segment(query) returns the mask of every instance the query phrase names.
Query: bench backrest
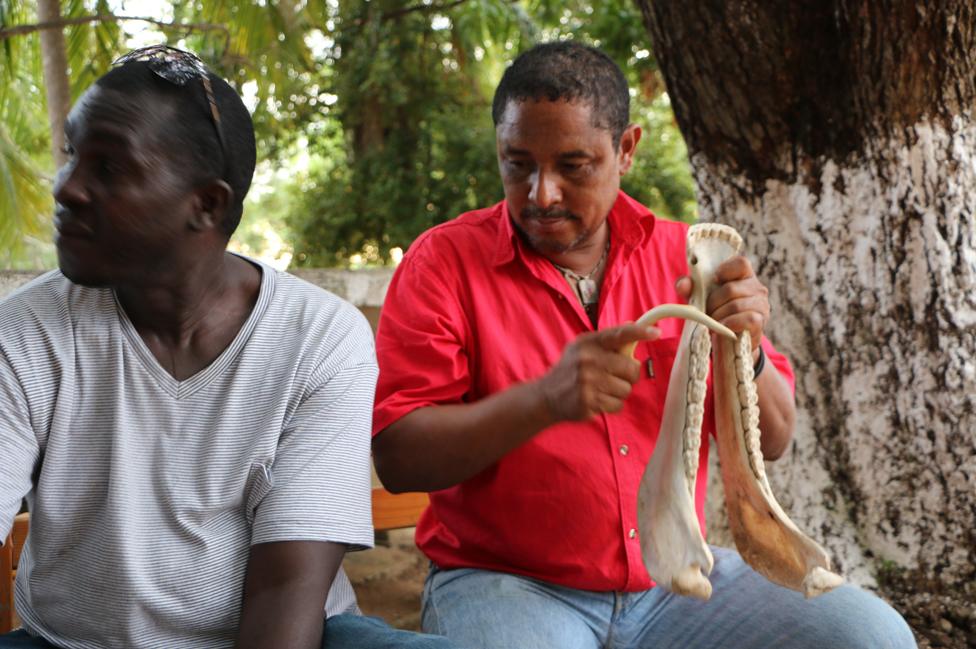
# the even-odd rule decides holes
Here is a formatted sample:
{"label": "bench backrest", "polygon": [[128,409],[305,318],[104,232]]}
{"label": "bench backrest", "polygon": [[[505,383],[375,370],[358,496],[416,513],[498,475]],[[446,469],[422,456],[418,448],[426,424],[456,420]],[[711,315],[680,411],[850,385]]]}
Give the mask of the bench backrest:
{"label": "bench backrest", "polygon": [[11,534],[0,549],[0,634],[6,633],[12,628],[14,621],[13,592],[13,584],[17,566],[22,548],[27,536],[29,522],[27,514],[19,514],[16,518]]}
{"label": "bench backrest", "polygon": [[[372,495],[373,501],[372,511],[374,528],[379,532],[415,526],[428,501],[427,493],[392,494],[381,488],[375,488]],[[27,514],[20,514],[16,518],[11,535],[0,549],[0,635],[9,632],[15,623],[15,614],[13,602],[13,585],[20,554],[28,533],[29,519]]]}

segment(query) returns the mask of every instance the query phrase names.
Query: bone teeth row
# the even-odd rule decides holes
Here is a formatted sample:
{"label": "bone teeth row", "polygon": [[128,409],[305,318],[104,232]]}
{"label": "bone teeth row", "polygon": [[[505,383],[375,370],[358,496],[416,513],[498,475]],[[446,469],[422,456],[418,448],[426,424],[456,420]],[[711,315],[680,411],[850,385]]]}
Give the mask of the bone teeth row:
{"label": "bone teeth row", "polygon": [[741,425],[750,466],[757,479],[761,480],[765,479],[765,472],[761,447],[761,437],[759,427],[758,395],[754,380],[752,361],[751,341],[747,333],[742,333],[739,338],[735,353],[735,366],[740,410]]}
{"label": "bone teeth row", "polygon": [[687,240],[687,245],[689,249],[701,241],[707,239],[717,239],[727,241],[736,251],[740,250],[743,244],[743,240],[736,230],[728,226],[716,223],[699,223],[689,229]]}
{"label": "bone teeth row", "polygon": [[683,441],[683,458],[688,487],[693,498],[698,469],[701,440],[701,429],[704,413],[704,404],[707,388],[706,380],[711,347],[711,343],[708,331],[703,326],[695,329],[691,339],[689,361],[689,374],[686,397],[686,410],[685,427],[682,435]]}
{"label": "bone teeth row", "polygon": [[748,382],[738,383],[737,387],[740,405],[745,406],[752,406],[758,404],[758,394],[754,382],[750,381]]}

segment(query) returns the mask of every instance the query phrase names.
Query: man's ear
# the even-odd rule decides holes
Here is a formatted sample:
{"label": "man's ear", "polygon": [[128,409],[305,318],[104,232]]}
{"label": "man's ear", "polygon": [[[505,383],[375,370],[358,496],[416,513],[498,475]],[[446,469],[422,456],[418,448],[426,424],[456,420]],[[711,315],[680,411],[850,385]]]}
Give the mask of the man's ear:
{"label": "man's ear", "polygon": [[202,231],[215,228],[220,228],[224,222],[226,214],[234,199],[234,193],[229,184],[222,180],[216,180],[197,189],[196,208],[190,222],[190,227],[197,231]]}
{"label": "man's ear", "polygon": [[619,172],[621,176],[628,172],[632,164],[637,145],[641,138],[642,132],[641,128],[635,124],[630,124],[622,133],[618,150],[618,162]]}

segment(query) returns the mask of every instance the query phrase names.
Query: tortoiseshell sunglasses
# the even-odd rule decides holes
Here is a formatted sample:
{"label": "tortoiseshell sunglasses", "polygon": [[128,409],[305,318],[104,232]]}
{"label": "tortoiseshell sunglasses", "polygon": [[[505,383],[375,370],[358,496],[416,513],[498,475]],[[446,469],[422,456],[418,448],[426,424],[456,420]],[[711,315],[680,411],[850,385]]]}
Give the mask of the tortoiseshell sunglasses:
{"label": "tortoiseshell sunglasses", "polygon": [[117,66],[136,61],[146,61],[153,72],[170,83],[184,87],[191,79],[201,79],[210,109],[210,113],[216,132],[223,157],[226,158],[226,148],[221,126],[221,119],[206,67],[200,58],[193,53],[169,46],[160,44],[134,50],[115,60],[112,65]]}

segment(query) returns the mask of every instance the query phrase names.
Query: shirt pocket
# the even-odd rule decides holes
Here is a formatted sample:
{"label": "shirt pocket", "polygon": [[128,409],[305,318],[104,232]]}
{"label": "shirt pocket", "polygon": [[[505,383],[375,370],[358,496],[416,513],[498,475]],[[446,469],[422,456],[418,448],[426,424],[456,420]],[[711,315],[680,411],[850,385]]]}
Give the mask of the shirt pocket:
{"label": "shirt pocket", "polygon": [[636,431],[640,431],[635,441],[638,445],[636,449],[638,458],[644,462],[648,460],[657,438],[661,423],[673,364],[681,337],[676,336],[652,341],[639,343],[635,350],[634,357],[640,364],[640,377],[625,405],[624,415]]}
{"label": "shirt pocket", "polygon": [[680,335],[641,343],[635,349],[635,357],[641,364],[641,370],[640,381],[648,380],[653,382],[655,386],[663,386],[662,395],[666,393],[667,387],[676,355],[680,342]]}

